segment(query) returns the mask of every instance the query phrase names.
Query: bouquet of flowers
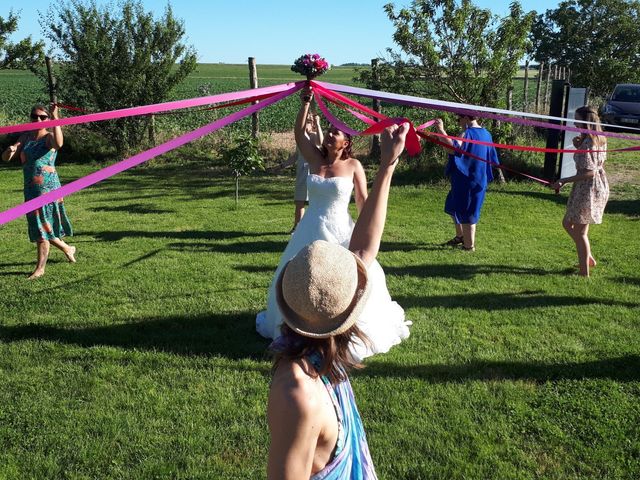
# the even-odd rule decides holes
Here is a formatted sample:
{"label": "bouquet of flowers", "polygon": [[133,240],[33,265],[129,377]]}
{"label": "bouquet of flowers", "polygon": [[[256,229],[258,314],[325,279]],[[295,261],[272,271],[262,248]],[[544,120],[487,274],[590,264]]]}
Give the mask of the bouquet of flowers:
{"label": "bouquet of flowers", "polygon": [[294,63],[291,67],[291,70],[306,76],[308,81],[324,73],[330,69],[330,64],[323,58],[319,54],[315,53],[316,54],[305,54],[296,59]]}

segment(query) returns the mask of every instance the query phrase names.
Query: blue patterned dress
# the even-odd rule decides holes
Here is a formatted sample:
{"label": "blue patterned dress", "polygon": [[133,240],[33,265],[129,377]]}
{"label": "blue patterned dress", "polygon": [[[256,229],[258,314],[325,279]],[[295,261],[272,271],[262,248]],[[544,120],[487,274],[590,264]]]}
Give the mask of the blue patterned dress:
{"label": "blue patterned dress", "polygon": [[[23,146],[21,158],[24,178],[24,195],[25,201],[30,200],[50,191],[61,187],[60,181],[55,168],[56,150],[47,147],[47,136],[37,140],[27,140]],[[59,238],[73,234],[72,228],[64,207],[63,198],[57,200],[27,214],[29,240],[34,242]]]}
{"label": "blue patterned dress", "polygon": [[[313,475],[310,480],[377,480],[362,421],[357,408],[352,388],[348,379],[333,386],[328,377],[322,376],[321,378],[330,396],[335,409],[339,425],[338,438],[332,460],[320,471]],[[320,360],[319,356],[313,355],[309,358],[316,368],[319,368]]]}

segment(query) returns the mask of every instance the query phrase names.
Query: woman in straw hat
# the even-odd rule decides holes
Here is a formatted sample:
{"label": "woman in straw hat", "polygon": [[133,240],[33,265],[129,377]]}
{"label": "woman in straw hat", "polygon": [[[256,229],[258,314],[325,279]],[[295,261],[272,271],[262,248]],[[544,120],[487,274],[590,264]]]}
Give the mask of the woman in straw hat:
{"label": "woman in straw hat", "polygon": [[[310,173],[307,178],[309,206],[305,214],[292,236],[282,256],[269,289],[267,310],[259,313],[256,319],[256,330],[265,337],[275,339],[280,335],[280,327],[283,322],[283,316],[278,307],[276,295],[276,281],[285,265],[305,246],[316,240],[324,240],[348,248],[355,225],[349,213],[349,203],[354,189],[356,207],[361,212],[367,197],[366,179],[363,168],[359,161],[351,157],[351,136],[333,127],[328,129],[321,147],[317,147],[305,134],[305,123],[312,98],[311,90],[304,89],[301,96],[302,103],[295,125],[296,142],[300,152],[308,162]],[[409,323],[405,319],[404,310],[392,300],[387,288],[384,272],[376,260],[368,266],[368,274],[373,293],[369,302],[364,306],[358,319],[358,324],[370,340],[368,347],[360,342],[352,344],[352,353],[360,360],[373,354],[385,352],[409,336]]]}
{"label": "woman in straw hat", "polygon": [[389,189],[397,158],[404,147],[408,124],[390,127],[382,134],[382,159],[371,193],[364,205],[354,229],[349,249],[320,239],[303,248],[283,268],[276,281],[276,297],[284,318],[281,335],[271,346],[275,359],[267,413],[271,438],[268,463],[268,479],[377,479],[363,428],[346,371],[359,365],[349,346],[355,341],[366,343],[367,339],[356,322],[372,291],[367,269],[375,260],[385,224]]}

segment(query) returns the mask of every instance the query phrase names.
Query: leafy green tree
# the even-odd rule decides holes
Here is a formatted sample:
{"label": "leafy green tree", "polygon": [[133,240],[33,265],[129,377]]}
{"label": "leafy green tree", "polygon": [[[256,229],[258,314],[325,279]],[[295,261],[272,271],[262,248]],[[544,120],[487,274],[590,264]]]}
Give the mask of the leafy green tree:
{"label": "leafy green tree", "polygon": [[227,143],[222,149],[222,157],[224,161],[231,169],[233,173],[235,181],[235,201],[237,207],[239,199],[239,181],[240,177],[249,175],[257,170],[264,170],[264,161],[259,151],[259,145],[258,140],[248,135],[240,135],[235,141]]}
{"label": "leafy green tree", "polygon": [[[64,66],[58,73],[58,96],[65,101],[92,110],[104,111],[161,102],[167,99],[169,92],[196,68],[196,52],[182,42],[185,31],[182,21],[174,17],[171,7],[167,5],[162,17],[156,20],[151,12],[145,12],[140,0],[124,0],[119,4],[119,10],[112,5],[98,7],[94,1],[73,0],[50,7],[42,22],[46,36],[61,53]],[[108,137],[120,153],[141,143],[149,126],[149,117],[121,119],[90,125]]]}
{"label": "leafy green tree", "polygon": [[41,41],[33,43],[30,36],[16,43],[9,42],[8,37],[17,30],[19,17],[11,10],[7,19],[0,17],[0,69],[11,68],[28,68],[43,61],[44,57],[44,43]]}
{"label": "leafy green tree", "polygon": [[371,72],[362,72],[360,79],[367,84],[392,89],[399,92],[467,103],[496,106],[504,101],[506,91],[528,46],[528,36],[535,13],[525,14],[517,1],[510,4],[510,13],[503,18],[496,17],[488,10],[477,7],[469,0],[414,0],[409,7],[397,10],[392,3],[385,5],[385,11],[396,29],[393,38],[400,48],[400,52],[387,49],[389,58],[379,66],[379,80],[372,78]]}
{"label": "leafy green tree", "polygon": [[560,3],[558,8],[549,10],[537,17],[532,30],[533,55],[536,60],[560,64],[570,67],[572,83],[582,86],[589,86],[595,95],[604,95],[617,83],[630,82],[640,82],[640,36],[637,29],[640,24],[640,2],[636,0],[568,0]]}

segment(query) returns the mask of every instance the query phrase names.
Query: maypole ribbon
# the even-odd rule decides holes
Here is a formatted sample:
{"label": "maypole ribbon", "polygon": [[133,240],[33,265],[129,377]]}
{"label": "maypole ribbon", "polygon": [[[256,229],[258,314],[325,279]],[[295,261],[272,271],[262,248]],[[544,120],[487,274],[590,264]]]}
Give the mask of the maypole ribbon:
{"label": "maypole ribbon", "polygon": [[[317,81],[313,83],[331,91],[357,95],[412,107],[447,111],[458,114],[466,114],[473,113],[479,116],[522,125],[584,133],[593,133],[587,129],[532,120],[527,120],[523,118],[515,118],[508,115],[572,123],[572,119],[538,114],[486,107],[424,98],[378,91],[357,87],[347,86]],[[599,135],[637,141],[640,139],[636,136],[628,135],[611,132],[599,132]],[[624,127],[628,130],[640,132],[640,128]],[[600,124],[604,127],[608,126],[618,128],[619,126],[604,124]],[[582,121],[578,123],[590,124],[590,122]]]}
{"label": "maypole ribbon", "polygon": [[[420,153],[421,149],[420,142],[412,122],[405,118],[391,118],[370,109],[348,98],[329,91],[320,86],[315,81],[311,83],[317,95],[317,102],[319,107],[331,124],[351,135],[371,135],[380,133],[390,125],[397,124],[407,123],[411,126],[406,136],[405,147],[409,156],[414,156]],[[375,123],[365,130],[361,132],[355,130],[346,125],[329,111],[322,99],[325,96],[333,96],[351,106],[381,119],[379,122]]]}
{"label": "maypole ribbon", "polygon": [[245,99],[265,94],[274,94],[289,90],[293,87],[299,90],[304,85],[303,81],[292,84],[284,84],[216,95],[168,102],[143,106],[133,107],[111,111],[94,113],[72,117],[27,123],[10,126],[0,127],[0,134],[6,134],[61,126],[108,120],[126,117],[151,114],[173,110]]}
{"label": "maypole ribbon", "polygon": [[[428,134],[418,131],[429,127],[435,123],[435,120],[431,120],[414,129],[410,122],[411,128],[410,132],[414,133],[415,139],[408,134],[405,146],[408,152],[410,148],[414,151],[420,152],[418,135],[432,142],[448,149],[453,149],[456,153],[465,155],[498,168],[523,176],[545,185],[550,185],[549,181],[534,176],[511,168],[504,165],[492,162],[465,151],[455,145],[451,146],[432,137],[432,135],[455,139],[464,142],[464,138],[445,136],[440,134],[428,133]],[[370,109],[365,106],[334,92],[330,92],[322,87],[314,86],[315,90],[319,97],[318,105],[321,106],[321,98],[326,95],[326,98],[339,105],[336,100],[331,100],[332,95],[335,99],[345,100],[346,103],[353,107],[371,114],[375,114],[379,117],[383,115]],[[403,123],[407,119],[392,119],[388,117],[375,123],[363,132],[355,132],[354,134],[372,134],[381,133],[388,125]],[[333,120],[345,126],[345,124],[329,113],[323,103],[321,108],[324,114],[326,112],[331,116],[330,121]],[[487,142],[474,142],[492,146],[497,145]],[[340,108],[347,108],[343,106]]]}
{"label": "maypole ribbon", "polygon": [[[4,224],[56,200],[62,197],[67,196],[149,160],[159,155],[172,150],[252,114],[291,95],[302,88],[304,82],[299,82],[261,102],[217,120],[200,128],[114,164],[65,185],[0,213],[0,225]],[[40,126],[46,122],[39,122]]]}

